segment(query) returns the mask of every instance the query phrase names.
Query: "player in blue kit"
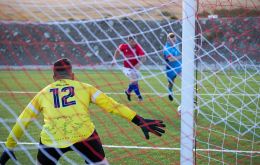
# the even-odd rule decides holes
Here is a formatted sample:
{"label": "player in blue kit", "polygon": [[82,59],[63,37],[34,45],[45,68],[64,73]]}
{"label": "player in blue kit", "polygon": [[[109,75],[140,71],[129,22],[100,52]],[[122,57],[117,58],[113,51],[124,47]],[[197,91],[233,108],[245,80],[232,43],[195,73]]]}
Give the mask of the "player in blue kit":
{"label": "player in blue kit", "polygon": [[168,90],[169,94],[168,97],[170,101],[173,101],[173,84],[176,77],[181,74],[181,59],[182,57],[180,52],[176,44],[177,40],[175,34],[173,33],[169,33],[167,36],[167,41],[164,47],[163,53],[165,61],[166,61],[166,72],[168,83]]}

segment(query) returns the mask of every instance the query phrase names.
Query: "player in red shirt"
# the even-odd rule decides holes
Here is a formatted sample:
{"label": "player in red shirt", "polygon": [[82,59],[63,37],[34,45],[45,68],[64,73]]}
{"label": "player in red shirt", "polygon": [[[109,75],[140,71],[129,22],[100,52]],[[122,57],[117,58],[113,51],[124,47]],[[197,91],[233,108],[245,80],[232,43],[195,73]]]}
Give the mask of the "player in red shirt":
{"label": "player in red shirt", "polygon": [[125,94],[126,94],[128,100],[131,101],[131,92],[134,91],[137,96],[139,101],[142,101],[143,99],[140,92],[138,82],[141,76],[140,72],[138,71],[142,62],[146,59],[144,54],[145,54],[141,46],[138,44],[133,36],[129,36],[127,40],[128,42],[129,43],[120,44],[119,46],[116,50],[114,54],[114,61],[112,65],[114,65],[117,57],[121,54],[119,53],[122,52],[124,57],[124,67],[123,71],[125,75],[129,78],[130,82],[127,90],[125,90]]}

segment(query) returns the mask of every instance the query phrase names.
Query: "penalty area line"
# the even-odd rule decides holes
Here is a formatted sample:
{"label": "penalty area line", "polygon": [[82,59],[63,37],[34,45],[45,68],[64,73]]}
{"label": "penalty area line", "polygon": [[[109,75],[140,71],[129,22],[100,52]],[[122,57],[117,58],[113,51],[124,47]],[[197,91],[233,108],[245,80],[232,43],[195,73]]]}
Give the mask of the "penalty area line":
{"label": "penalty area line", "polygon": [[[224,94],[218,93],[220,94],[212,93],[199,93],[196,95],[203,96],[214,96],[212,95],[217,96],[238,96],[259,97],[259,94],[258,93],[254,94],[237,94],[233,93],[232,95],[232,93],[228,94]],[[36,94],[39,92],[29,91],[0,91],[0,94],[11,94],[9,93],[16,94]],[[149,93],[143,92],[142,95],[146,95],[157,96],[161,97],[168,96],[168,93]],[[105,94],[112,95],[125,95],[125,93],[117,92],[104,92]],[[179,92],[177,92],[174,94],[178,96],[181,95]]]}
{"label": "penalty area line", "polygon": [[[113,148],[128,149],[140,149],[155,150],[174,150],[178,151],[181,149],[179,148],[160,147],[154,147],[138,146],[125,146],[109,145],[102,145],[103,147],[108,148]],[[19,142],[16,144],[23,145],[34,145],[38,146],[39,143],[31,142]],[[5,143],[4,141],[0,141],[0,144],[4,144]]]}
{"label": "penalty area line", "polygon": [[[0,91],[0,93],[5,94],[11,94],[9,93],[18,94],[35,94],[39,92],[29,91]],[[125,95],[125,93],[121,92],[123,93],[119,92],[104,92],[105,94],[112,95]],[[141,93],[144,95],[165,95],[168,93]]]}
{"label": "penalty area line", "polygon": [[[156,147],[140,146],[125,146],[109,145],[101,145],[105,148],[111,148],[128,149],[135,149],[152,150],[167,150],[180,151],[180,148],[161,147]],[[197,151],[210,152],[214,152],[231,153],[239,153],[256,154],[260,154],[260,151],[253,151],[237,150],[228,150],[212,149],[196,149],[196,152]],[[17,144],[24,145],[37,145],[40,143],[26,142],[20,142]],[[4,144],[6,142],[0,141],[0,144]],[[194,151],[195,151],[195,149],[193,149]]]}

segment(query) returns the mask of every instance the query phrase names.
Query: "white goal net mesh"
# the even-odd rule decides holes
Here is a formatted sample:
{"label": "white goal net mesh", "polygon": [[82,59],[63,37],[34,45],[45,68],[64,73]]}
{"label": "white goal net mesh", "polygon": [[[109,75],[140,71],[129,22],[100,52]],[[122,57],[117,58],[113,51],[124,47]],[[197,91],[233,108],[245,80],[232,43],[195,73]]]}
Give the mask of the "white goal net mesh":
{"label": "white goal net mesh", "polygon": [[[160,138],[152,137],[150,141],[145,141],[139,129],[132,126],[123,120],[101,111],[93,105],[91,114],[102,141],[108,161],[112,164],[137,164],[142,160],[142,164],[179,164],[180,158],[180,118],[177,109],[181,102],[181,76],[177,76],[173,87],[174,101],[168,101],[168,85],[165,68],[166,64],[163,54],[163,49],[166,42],[168,33],[173,32],[177,38],[177,46],[181,51],[182,45],[182,0],[159,0],[155,1],[147,0],[106,0],[94,1],[72,0],[61,0],[57,1],[47,0],[32,1],[28,0],[0,0],[0,8],[0,129],[1,153],[3,150],[5,141],[18,116],[35,94],[52,81],[51,64],[56,60],[63,57],[71,59],[79,80],[92,84],[120,102],[128,106],[143,116],[165,120],[167,126],[166,133]],[[260,160],[260,120],[259,116],[260,96],[260,59],[259,42],[260,5],[258,0],[197,0],[195,36],[196,45],[195,58],[195,76],[196,80],[193,85],[196,90],[194,97],[195,116],[194,139],[194,163],[199,164],[257,164]],[[114,53],[120,43],[126,43],[129,35],[135,36],[137,41],[143,48],[147,59],[141,65],[141,77],[138,82],[144,100],[140,103],[132,94],[132,102],[127,101],[124,91],[128,84],[128,80],[122,72],[124,57],[117,58],[117,66],[111,66]],[[25,130],[25,135],[19,141],[15,150],[18,160],[17,164],[34,164],[36,157],[42,121],[34,120],[29,128]],[[83,160],[78,156],[72,154],[63,156],[60,164],[84,164]]]}

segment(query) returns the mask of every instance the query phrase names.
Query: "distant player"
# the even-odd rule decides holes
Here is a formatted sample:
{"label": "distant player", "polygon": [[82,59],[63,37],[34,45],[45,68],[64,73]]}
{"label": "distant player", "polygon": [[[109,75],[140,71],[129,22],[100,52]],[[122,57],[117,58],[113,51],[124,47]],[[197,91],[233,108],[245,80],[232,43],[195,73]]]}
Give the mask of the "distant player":
{"label": "distant player", "polygon": [[181,74],[181,59],[182,57],[180,52],[177,46],[176,45],[176,41],[177,41],[176,37],[174,33],[169,33],[167,36],[167,41],[164,47],[163,53],[165,61],[166,61],[166,74],[168,82],[168,97],[170,101],[173,101],[173,87],[174,81],[177,76]]}
{"label": "distant player", "polygon": [[143,49],[142,48],[136,41],[136,40],[133,36],[129,36],[128,39],[128,43],[120,44],[118,48],[116,50],[114,54],[114,59],[113,66],[115,63],[116,59],[120,54],[120,52],[122,52],[124,57],[124,67],[123,71],[125,75],[129,78],[130,82],[128,87],[129,88],[125,90],[125,94],[126,94],[128,100],[131,101],[131,92],[134,91],[140,101],[144,100],[143,99],[139,89],[138,80],[140,77],[140,72],[138,71],[142,62],[144,62],[146,58],[145,58]]}
{"label": "distant player", "polygon": [[149,132],[150,132],[160,137],[165,131],[161,128],[165,126],[162,121],[156,120],[145,119],[137,115],[134,111],[123,105],[118,103],[114,100],[102,92],[91,85],[74,80],[74,74],[72,71],[72,66],[69,60],[65,58],[55,62],[53,68],[53,76],[54,82],[42,89],[30,102],[25,108],[17,120],[17,121],[9,135],[6,142],[4,151],[0,158],[0,164],[2,165],[6,163],[10,158],[17,161],[12,150],[17,144],[17,142],[23,134],[29,123],[41,113],[43,114],[44,122],[41,132],[36,164],[47,165],[55,165],[63,154],[69,151],[75,151],[84,159],[87,164],[97,165],[107,165],[108,161],[106,160],[104,151],[98,134],[95,128],[94,124],[91,120],[88,108],[91,102],[95,104],[104,110],[120,116],[140,126],[146,138],[149,139]]}

